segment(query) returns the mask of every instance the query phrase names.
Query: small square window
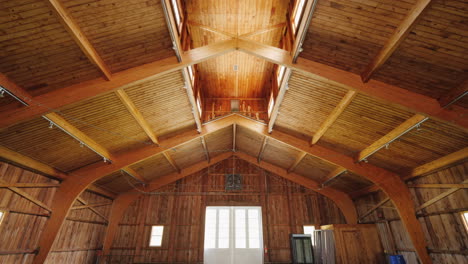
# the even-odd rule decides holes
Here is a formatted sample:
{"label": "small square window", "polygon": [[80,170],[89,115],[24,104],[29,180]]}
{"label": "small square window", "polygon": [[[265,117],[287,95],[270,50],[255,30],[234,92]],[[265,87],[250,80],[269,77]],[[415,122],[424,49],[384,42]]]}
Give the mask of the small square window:
{"label": "small square window", "polygon": [[315,245],[314,236],[315,238],[315,226],[311,225],[305,225],[303,226],[304,232],[304,234],[309,234],[311,235],[312,245]]}
{"label": "small square window", "polygon": [[152,226],[150,241],[149,246],[152,247],[159,247],[162,245],[162,241],[163,233],[164,226]]}

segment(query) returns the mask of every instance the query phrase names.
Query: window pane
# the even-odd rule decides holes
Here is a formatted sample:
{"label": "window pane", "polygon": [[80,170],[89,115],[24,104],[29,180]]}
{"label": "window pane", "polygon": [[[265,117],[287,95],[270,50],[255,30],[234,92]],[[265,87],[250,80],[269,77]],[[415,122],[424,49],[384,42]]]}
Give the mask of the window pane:
{"label": "window pane", "polygon": [[235,242],[236,248],[246,248],[246,227],[245,214],[245,210],[243,209],[236,209],[235,212]]}
{"label": "window pane", "polygon": [[161,246],[162,242],[163,230],[164,226],[152,226],[150,241],[150,246]]}
{"label": "window pane", "polygon": [[315,233],[313,233],[315,230],[315,226],[304,226],[304,234],[309,234],[313,235]]}
{"label": "window pane", "polygon": [[229,248],[229,209],[220,209],[218,213],[219,213],[218,228],[218,248]]}
{"label": "window pane", "polygon": [[259,239],[257,238],[250,238],[249,241],[249,248],[259,248],[260,246]]}

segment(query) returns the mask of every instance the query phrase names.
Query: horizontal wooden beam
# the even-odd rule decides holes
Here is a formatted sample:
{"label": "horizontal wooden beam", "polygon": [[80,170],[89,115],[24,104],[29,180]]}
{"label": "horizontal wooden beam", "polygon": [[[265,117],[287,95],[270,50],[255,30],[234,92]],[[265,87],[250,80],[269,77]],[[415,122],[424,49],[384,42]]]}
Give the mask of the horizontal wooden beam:
{"label": "horizontal wooden beam", "polygon": [[[30,98],[25,98],[31,102],[29,107],[20,107],[12,106],[1,113],[0,128],[4,128],[29,119],[49,113],[53,109],[57,109],[67,105],[79,102],[127,86],[151,80],[162,74],[175,71],[191,65],[199,63],[235,50],[237,45],[235,39],[225,41],[190,50],[182,54],[183,62],[179,63],[176,57],[170,57],[151,63],[146,64],[113,74],[111,82],[101,78],[88,81],[73,85]],[[10,89],[7,82],[2,82],[0,85]]]}
{"label": "horizontal wooden beam", "polygon": [[357,94],[355,91],[351,90],[346,93],[346,94],[340,102],[333,110],[323,123],[322,123],[317,131],[313,136],[312,139],[311,144],[316,144],[323,135],[331,126],[338,118],[343,112],[349,104],[350,104]]}
{"label": "horizontal wooden beam", "polygon": [[404,40],[418,20],[421,16],[424,10],[428,7],[432,0],[418,0],[411,9],[408,13],[404,19],[395,30],[392,35],[379,52],[373,59],[361,75],[364,82],[367,82],[375,71],[384,64],[387,59],[388,59]]}
{"label": "horizontal wooden beam", "polygon": [[67,11],[66,9],[59,0],[48,0],[47,2],[52,9],[58,19],[72,37],[83,52],[90,61],[98,67],[103,74],[107,80],[110,80],[112,75],[110,71],[102,59],[74,20]]}
{"label": "horizontal wooden beam", "polygon": [[322,188],[326,185],[331,181],[343,174],[346,173],[347,170],[346,169],[342,167],[338,167],[329,173],[323,180],[321,184],[322,184]]}
{"label": "horizontal wooden beam", "polygon": [[390,201],[390,197],[389,199],[388,197],[384,199],[380,202],[374,206],[369,210],[363,214],[359,217],[359,221],[360,221],[383,205],[389,201]]}
{"label": "horizontal wooden beam", "polygon": [[[47,205],[38,199],[16,187],[6,187],[10,190],[17,194],[33,203],[46,210],[50,212],[52,212],[52,209]],[[0,179],[0,184],[4,184],[5,185],[9,183],[5,181]]]}
{"label": "horizontal wooden beam", "polygon": [[[86,208],[90,210],[94,213],[101,218],[107,222],[108,222],[108,221],[107,217],[100,212],[95,209],[95,208],[92,207],[88,207]],[[77,200],[79,202],[86,206],[86,205],[90,204],[87,201],[80,197],[78,197]]]}
{"label": "horizontal wooden beam", "polygon": [[115,92],[118,97],[129,112],[137,122],[146,134],[154,144],[159,144],[157,137],[149,124],[135,105],[125,92],[123,89],[120,89]]}
{"label": "horizontal wooden beam", "polygon": [[2,146],[0,146],[0,158],[11,162],[15,164],[37,172],[62,180],[68,177],[66,174],[50,166],[36,160],[28,157]]}
{"label": "horizontal wooden beam", "polygon": [[167,152],[163,152],[163,154],[166,159],[175,170],[179,173],[181,172],[181,170],[174,160]]}
{"label": "horizontal wooden beam", "polygon": [[[447,191],[440,194],[426,202],[425,202],[416,208],[416,210],[417,212],[433,204],[450,195],[456,192],[457,191],[463,189],[458,187],[456,188],[452,188]],[[467,184],[468,182],[468,180],[465,180],[461,183],[463,184]]]}
{"label": "horizontal wooden beam", "polygon": [[110,152],[106,148],[99,144],[84,133],[55,112],[44,115],[44,117],[48,120],[52,122],[68,134],[77,140],[84,144],[89,148],[95,152],[108,160],[112,161],[114,159]]}
{"label": "horizontal wooden beam", "polygon": [[303,73],[310,76],[315,79],[364,94],[382,101],[393,105],[410,112],[417,113],[442,121],[455,124],[465,129],[468,129],[468,110],[462,107],[452,106],[451,110],[442,108],[436,99],[401,88],[396,86],[373,80],[363,83],[359,75],[316,62],[299,57],[296,63],[292,63],[292,58],[287,51],[275,47],[241,38],[236,41],[239,50],[274,63],[285,66]]}
{"label": "horizontal wooden beam", "polygon": [[410,118],[405,121],[401,124],[367,147],[361,151],[356,155],[356,161],[361,161],[365,159],[388,144],[389,144],[395,140],[409,131],[417,125],[423,122],[428,119],[426,117],[418,114],[416,114]]}
{"label": "horizontal wooden beam", "polygon": [[468,188],[468,184],[450,184],[445,183],[441,184],[408,184],[408,187],[411,188],[450,188],[455,188],[466,189]]}
{"label": "horizontal wooden beam", "polygon": [[117,194],[113,192],[95,185],[96,184],[91,184],[93,185],[88,186],[87,190],[89,191],[100,195],[111,199],[115,199],[117,196]]}
{"label": "horizontal wooden beam", "polygon": [[87,208],[96,207],[100,207],[105,206],[112,205],[112,203],[106,202],[102,203],[88,204],[87,205],[75,206],[70,209],[72,210],[87,209]]}
{"label": "horizontal wooden beam", "polygon": [[142,182],[143,183],[147,183],[148,181],[141,175],[136,171],[130,167],[128,166],[127,166],[122,169],[124,171],[131,176],[136,179]]}
{"label": "horizontal wooden beam", "polygon": [[60,185],[61,184],[47,183],[0,183],[0,188],[7,188],[11,187],[22,188],[50,188],[59,187]]}
{"label": "horizontal wooden beam", "polygon": [[298,156],[296,158],[293,164],[289,167],[287,171],[289,172],[287,173],[290,173],[294,171],[295,169],[301,162],[306,156],[307,154],[304,152],[300,152]]}

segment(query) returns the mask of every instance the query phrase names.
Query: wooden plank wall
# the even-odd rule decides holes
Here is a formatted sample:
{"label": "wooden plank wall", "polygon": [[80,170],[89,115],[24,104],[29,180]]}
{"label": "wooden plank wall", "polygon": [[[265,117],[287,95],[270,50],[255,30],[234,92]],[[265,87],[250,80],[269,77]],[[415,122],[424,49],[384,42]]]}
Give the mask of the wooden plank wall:
{"label": "wooden plank wall", "polygon": [[[127,262],[133,260],[146,263],[199,263],[203,262],[204,211],[206,206],[239,205],[262,206],[263,222],[264,244],[269,250],[264,261],[276,263],[290,262],[289,233],[302,233],[302,225],[307,224],[316,225],[338,223],[345,223],[343,216],[333,202],[326,198],[306,190],[297,185],[270,174],[254,166],[240,160],[230,159],[213,166],[208,169],[188,177],[151,195],[145,195],[129,208],[119,225],[119,229],[111,251],[112,257],[112,263]],[[224,194],[224,173],[242,173],[244,190],[236,193]],[[154,248],[148,247],[151,225],[164,225],[164,231],[162,247]],[[139,256],[133,256],[137,251]]]}
{"label": "wooden plank wall", "polygon": [[[460,212],[468,210],[468,191],[462,189],[417,212],[418,218],[422,225],[424,230],[430,254],[433,259],[434,263],[445,263],[449,264],[464,263],[468,263],[468,233],[463,224]],[[404,255],[408,264],[414,264],[418,263],[412,244],[391,202],[388,202],[368,216],[363,219],[363,222],[370,223],[377,223],[381,237],[388,238],[383,241],[384,246],[387,250],[391,248],[391,241],[393,238],[398,253]],[[409,182],[411,184],[436,183],[460,183],[468,178],[468,162],[433,173]],[[416,208],[440,194],[450,189],[428,188],[411,188],[412,193]],[[359,215],[363,214],[376,204],[386,198],[383,193],[379,192],[358,198],[355,201]]]}
{"label": "wooden plank wall", "polygon": [[[6,188],[0,188],[0,210],[7,210],[7,215],[0,226],[0,263],[31,263],[38,245],[39,238],[48,218],[49,212]],[[93,263],[96,256],[96,250],[102,247],[104,233],[107,225],[106,221],[88,209],[78,209],[70,212],[46,262],[47,263]],[[0,161],[0,179],[9,183],[59,183],[57,181]],[[46,205],[50,206],[55,193],[55,188],[22,188],[20,189]],[[89,204],[102,203],[112,203],[110,199],[85,191],[80,197]],[[94,208],[106,217],[109,213],[110,205],[100,207]],[[77,201],[75,205],[83,205]]]}

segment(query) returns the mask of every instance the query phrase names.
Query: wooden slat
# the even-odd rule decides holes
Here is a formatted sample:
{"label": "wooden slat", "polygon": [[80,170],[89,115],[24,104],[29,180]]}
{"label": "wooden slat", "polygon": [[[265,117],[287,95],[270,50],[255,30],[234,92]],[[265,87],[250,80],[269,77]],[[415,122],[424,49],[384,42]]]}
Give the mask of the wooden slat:
{"label": "wooden slat", "polygon": [[1,158],[12,162],[19,165],[44,174],[55,178],[62,179],[68,178],[66,174],[50,166],[18,153],[11,150],[5,147],[0,146],[0,156]]}
{"label": "wooden slat", "polygon": [[307,154],[304,152],[300,152],[298,156],[296,158],[294,162],[288,169],[288,173],[290,173],[294,171],[295,169],[306,156]]}
{"label": "wooden slat", "polygon": [[271,113],[270,119],[268,124],[268,128],[270,132],[272,131],[279,112],[280,107],[283,100],[286,92],[288,88],[288,82],[290,78],[292,72],[291,69],[287,68],[281,81],[279,88],[279,92],[275,100],[275,103],[273,109]]}
{"label": "wooden slat", "polygon": [[347,171],[346,169],[342,167],[339,167],[329,173],[323,180],[322,184],[322,188],[324,186],[332,180],[341,175]]}
{"label": "wooden slat", "polygon": [[179,174],[181,170],[173,159],[167,152],[163,152],[163,154],[164,156],[174,169],[175,169]]}
{"label": "wooden slat", "polygon": [[359,220],[361,220],[367,216],[380,207],[384,204],[388,202],[391,199],[387,197],[369,210],[359,217]]}
{"label": "wooden slat", "polygon": [[346,108],[352,101],[357,94],[355,91],[348,91],[341,101],[340,102],[333,110],[327,118],[320,126],[320,127],[317,131],[313,136],[311,143],[312,144],[316,144],[323,135],[328,129],[336,120]]}
{"label": "wooden slat", "polygon": [[56,113],[50,113],[45,115],[46,118],[75,138],[86,145],[91,149],[100,155],[108,160],[112,160],[114,159],[107,149],[102,146],[96,142],[77,128],[67,121],[62,117]]}
{"label": "wooden slat", "polygon": [[[42,202],[31,195],[27,193],[16,187],[6,187],[10,190],[26,199],[44,209],[50,212],[52,212],[52,209],[48,206]],[[5,181],[0,179],[0,184],[9,184]]]}
{"label": "wooden slat", "polygon": [[73,19],[68,13],[65,8],[59,0],[48,0],[47,2],[54,12],[54,13],[58,19],[73,38],[80,48],[90,61],[98,67],[103,74],[106,79],[110,80],[112,75],[110,71],[102,59],[81,30]]}
{"label": "wooden slat", "polygon": [[[448,196],[457,191],[463,189],[461,188],[452,188],[447,191],[440,194],[435,197],[424,203],[418,207],[416,209],[417,212],[431,205]],[[466,180],[461,183],[464,184],[468,183],[468,180]]]}
{"label": "wooden slat", "polygon": [[269,137],[265,136],[262,143],[261,147],[257,156],[257,161],[259,164],[261,160],[267,144],[268,142],[268,138]]}
{"label": "wooden slat", "polygon": [[22,188],[50,188],[59,187],[60,185],[61,184],[47,183],[0,183],[0,188],[7,188],[11,187]]}
{"label": "wooden slat", "polygon": [[138,109],[128,96],[123,89],[120,89],[115,92],[116,94],[127,109],[147,135],[153,143],[158,144],[159,144],[157,137],[146,120]]}
{"label": "wooden slat", "polygon": [[410,130],[423,121],[427,119],[425,118],[427,117],[417,114],[412,117],[404,122],[394,129],[373,143],[368,147],[359,152],[356,156],[356,161],[361,161],[377,151],[378,150]]}
{"label": "wooden slat", "polygon": [[[108,220],[106,216],[105,216],[94,208],[92,207],[88,207],[89,211],[90,210],[107,222],[108,222]],[[78,197],[77,200],[78,201],[84,205],[88,205],[89,203],[87,201],[80,197]]]}
{"label": "wooden slat", "polygon": [[457,188],[466,189],[468,188],[468,184],[408,184],[407,186],[410,188]]}
{"label": "wooden slat", "polygon": [[418,0],[405,18],[395,30],[393,34],[376,56],[373,59],[371,63],[367,66],[365,70],[361,75],[364,82],[366,82],[370,79],[372,74],[380,67],[384,64],[386,60],[387,60],[403,41],[406,37],[411,31],[413,27],[421,16],[424,10],[428,7],[432,0]]}
{"label": "wooden slat", "polygon": [[442,107],[446,107],[450,105],[456,101],[461,99],[468,94],[468,80],[465,80],[461,85],[452,89],[438,100],[441,106]]}
{"label": "wooden slat", "polygon": [[463,128],[468,128],[467,110],[461,107],[452,106],[450,110],[442,108],[436,99],[395,86],[378,81],[372,80],[367,83],[363,83],[359,75],[299,57],[296,63],[292,63],[292,59],[290,55],[287,51],[267,45],[244,39],[238,39],[237,44],[239,50],[277,64],[285,66],[302,72],[318,80],[333,84],[351,90],[361,93],[399,107],[400,108],[414,113],[418,113],[444,122],[453,123]]}
{"label": "wooden slat", "polygon": [[96,207],[100,207],[105,206],[112,205],[112,203],[106,202],[102,203],[88,204],[87,205],[75,206],[70,209],[72,210],[87,209],[87,208]]}
{"label": "wooden slat", "polygon": [[[52,91],[32,98],[35,103],[26,108],[13,108],[13,106],[7,111],[2,112],[2,119],[0,119],[0,128],[2,128],[42,115],[51,111],[51,109],[57,109],[69,104],[71,104],[94,97],[100,94],[112,91],[139,81],[149,80],[162,74],[179,70],[190,65],[196,64],[232,51],[236,48],[236,40],[228,40],[221,42],[190,50],[182,54],[183,62],[179,63],[175,57],[171,57],[120,72],[114,74],[111,81],[100,79],[91,80]],[[8,84],[2,81],[0,84],[9,90]],[[39,101],[41,105],[37,104]]]}
{"label": "wooden slat", "polygon": [[210,157],[206,141],[204,136],[202,136],[201,139],[201,141],[205,155],[207,161],[210,162]]}

